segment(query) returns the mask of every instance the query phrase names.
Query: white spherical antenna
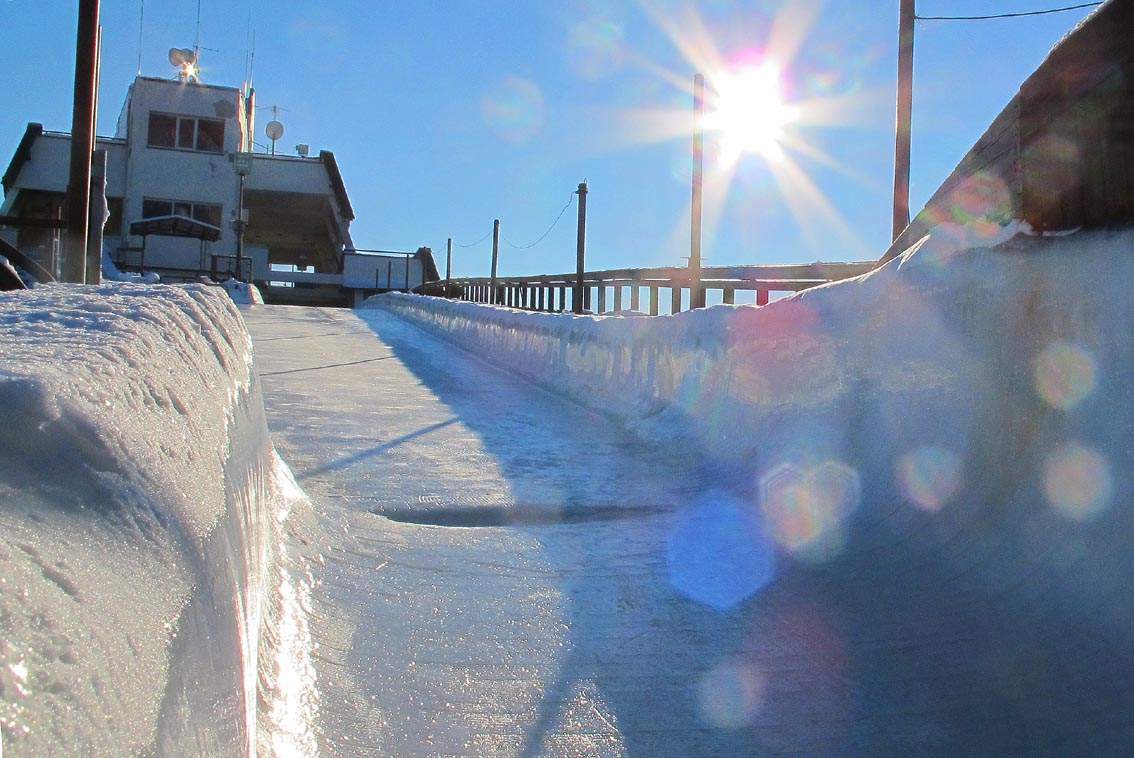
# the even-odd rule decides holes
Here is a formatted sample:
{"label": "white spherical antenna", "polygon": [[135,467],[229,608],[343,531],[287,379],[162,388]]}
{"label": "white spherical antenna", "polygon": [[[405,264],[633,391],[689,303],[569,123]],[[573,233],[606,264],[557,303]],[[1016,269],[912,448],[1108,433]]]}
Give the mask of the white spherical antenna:
{"label": "white spherical antenna", "polygon": [[284,133],[284,127],[281,122],[275,120],[268,122],[265,128],[265,132],[268,138],[274,141],[281,139]]}

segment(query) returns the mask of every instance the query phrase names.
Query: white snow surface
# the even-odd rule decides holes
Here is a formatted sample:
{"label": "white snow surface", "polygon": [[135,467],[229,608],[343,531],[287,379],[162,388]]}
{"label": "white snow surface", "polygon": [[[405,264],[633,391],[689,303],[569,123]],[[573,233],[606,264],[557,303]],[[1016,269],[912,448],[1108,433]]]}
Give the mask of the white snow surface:
{"label": "white snow surface", "polygon": [[0,400],[6,421],[0,428],[0,717],[5,750],[12,755],[83,754],[249,754],[289,746],[304,753],[303,721],[274,725],[272,712],[287,712],[289,699],[305,695],[303,681],[284,694],[276,684],[301,667],[307,652],[296,617],[297,598],[306,591],[293,580],[282,543],[287,513],[303,508],[303,500],[268,439],[249,337],[237,308],[218,287],[118,284],[95,287],[53,286],[0,294]]}
{"label": "white snow surface", "polygon": [[160,277],[155,271],[142,274],[123,272],[116,266],[107,249],[103,249],[101,260],[101,275],[104,280],[113,281],[154,284],[160,282]]}
{"label": "white snow surface", "polygon": [[254,284],[242,282],[232,278],[223,281],[220,286],[227,290],[234,303],[249,305],[262,305],[264,302],[261,294],[259,290]]}

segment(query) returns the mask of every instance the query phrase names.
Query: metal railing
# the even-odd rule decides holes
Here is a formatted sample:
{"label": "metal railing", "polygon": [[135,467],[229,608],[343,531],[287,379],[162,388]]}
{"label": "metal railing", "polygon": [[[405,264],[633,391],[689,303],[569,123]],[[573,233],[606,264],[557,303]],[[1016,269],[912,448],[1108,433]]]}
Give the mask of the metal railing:
{"label": "metal railing", "polygon": [[[670,314],[683,310],[683,302],[696,302],[691,295],[689,270],[684,267],[603,270],[584,273],[582,293],[576,294],[576,273],[567,274],[508,277],[455,278],[425,284],[421,291],[426,294],[482,303],[492,303],[525,310],[556,312],[572,311],[575,297],[583,298],[583,310],[599,314],[632,311],[660,315],[661,290],[669,290]],[[721,301],[726,304],[735,303],[736,292],[755,292],[756,305],[767,305],[773,292],[797,292],[830,282],[862,275],[877,267],[877,261],[864,262],[702,267],[700,290],[721,290]],[[623,297],[629,287],[629,298]],[[643,308],[643,293],[647,307]]]}

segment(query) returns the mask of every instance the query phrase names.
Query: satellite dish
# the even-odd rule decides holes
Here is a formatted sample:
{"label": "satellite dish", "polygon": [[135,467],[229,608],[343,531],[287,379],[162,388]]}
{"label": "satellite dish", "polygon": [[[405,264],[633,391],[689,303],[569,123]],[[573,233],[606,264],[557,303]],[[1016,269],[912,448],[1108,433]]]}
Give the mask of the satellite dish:
{"label": "satellite dish", "polygon": [[168,55],[169,61],[173,66],[180,68],[195,63],[195,55],[193,51],[189,49],[170,48]]}
{"label": "satellite dish", "polygon": [[278,121],[272,120],[266,126],[265,131],[268,138],[274,141],[278,140],[283,137],[284,131],[283,124]]}

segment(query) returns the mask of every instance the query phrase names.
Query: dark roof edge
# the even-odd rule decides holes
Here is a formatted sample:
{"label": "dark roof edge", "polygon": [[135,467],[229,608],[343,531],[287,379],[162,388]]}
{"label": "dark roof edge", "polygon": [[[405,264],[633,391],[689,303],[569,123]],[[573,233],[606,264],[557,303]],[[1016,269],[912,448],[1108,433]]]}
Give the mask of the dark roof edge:
{"label": "dark roof edge", "polygon": [[5,194],[9,191],[18,176],[21,169],[30,157],[32,146],[37,138],[43,134],[44,130],[41,123],[29,122],[7,169],[2,178],[2,184]]}
{"label": "dark roof edge", "polygon": [[339,202],[344,216],[348,221],[353,221],[355,217],[353,209],[348,196],[342,176],[340,172],[333,152],[321,149],[319,156],[327,171],[331,181],[332,187]]}

